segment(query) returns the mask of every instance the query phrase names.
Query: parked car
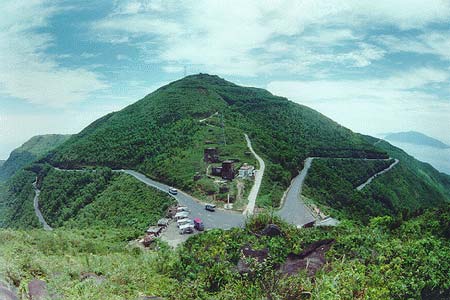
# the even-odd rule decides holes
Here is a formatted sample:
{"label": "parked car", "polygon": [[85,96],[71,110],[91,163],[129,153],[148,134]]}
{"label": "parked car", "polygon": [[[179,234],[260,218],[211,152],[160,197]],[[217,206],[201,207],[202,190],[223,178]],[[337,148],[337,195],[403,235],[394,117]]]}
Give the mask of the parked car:
{"label": "parked car", "polygon": [[186,224],[192,224],[192,220],[188,218],[185,218],[177,220],[177,227],[180,227]]}
{"label": "parked car", "polygon": [[204,229],[204,225],[201,219],[199,218],[195,218],[194,221],[194,228],[199,231],[203,231]]}
{"label": "parked car", "polygon": [[214,212],[216,208],[216,205],[212,204],[206,204],[205,207],[205,209],[209,211]]}
{"label": "parked car", "polygon": [[168,190],[170,194],[175,195],[179,194],[178,193],[178,190],[176,188],[170,187],[169,186],[169,190]]}
{"label": "parked car", "polygon": [[176,213],[174,217],[176,219],[174,220],[179,220],[185,218],[187,218],[189,216],[189,212],[184,211]]}
{"label": "parked car", "polygon": [[188,234],[193,233],[194,229],[194,225],[193,225],[189,223],[190,224],[187,224],[180,226],[179,231],[180,234]]}
{"label": "parked car", "polygon": [[188,207],[183,206],[179,206],[178,208],[177,206],[177,212],[189,212],[189,211]]}

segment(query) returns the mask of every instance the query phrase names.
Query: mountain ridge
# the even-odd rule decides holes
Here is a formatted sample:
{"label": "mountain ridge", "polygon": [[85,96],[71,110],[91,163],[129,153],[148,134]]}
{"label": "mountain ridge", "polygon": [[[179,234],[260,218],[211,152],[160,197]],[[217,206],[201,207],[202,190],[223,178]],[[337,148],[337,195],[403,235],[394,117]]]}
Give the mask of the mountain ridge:
{"label": "mountain ridge", "polygon": [[384,136],[384,138],[390,141],[397,142],[401,142],[432,147],[442,149],[450,149],[450,145],[446,144],[439,140],[431,137],[419,132],[415,131],[408,131],[406,132],[401,132],[389,133]]}

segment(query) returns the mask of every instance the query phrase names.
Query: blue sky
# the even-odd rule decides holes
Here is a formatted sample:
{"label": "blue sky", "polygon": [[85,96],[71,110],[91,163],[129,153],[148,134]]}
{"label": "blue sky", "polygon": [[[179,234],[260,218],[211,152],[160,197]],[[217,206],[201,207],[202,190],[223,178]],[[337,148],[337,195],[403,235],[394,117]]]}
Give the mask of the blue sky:
{"label": "blue sky", "polygon": [[1,2],[0,35],[0,159],[7,157],[10,151],[34,135],[46,133],[76,133],[98,117],[134,102],[160,86],[183,76],[185,66],[188,74],[201,72],[215,74],[240,84],[261,87],[316,109],[355,131],[374,135],[383,132],[417,130],[450,143],[450,0],[415,1],[312,0],[278,1],[136,1],[47,1],[43,0],[17,1],[6,0]]}

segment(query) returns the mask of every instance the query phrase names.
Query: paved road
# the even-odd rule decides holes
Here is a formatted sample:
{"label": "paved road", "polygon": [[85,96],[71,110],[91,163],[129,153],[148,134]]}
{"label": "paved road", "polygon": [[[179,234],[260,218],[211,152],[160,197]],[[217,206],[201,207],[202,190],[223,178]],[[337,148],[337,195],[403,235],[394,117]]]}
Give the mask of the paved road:
{"label": "paved road", "polygon": [[[206,228],[214,228],[229,229],[235,227],[243,227],[245,221],[245,217],[242,214],[229,211],[216,210],[215,212],[210,212],[206,210],[204,204],[197,202],[194,198],[183,192],[179,191],[177,195],[170,195],[176,199],[180,205],[187,206],[190,211],[190,218],[198,217],[202,219]],[[168,192],[169,186],[148,178],[142,174],[132,170],[119,170],[134,177],[147,185],[158,189],[164,192]]]}
{"label": "paved road", "polygon": [[374,179],[378,176],[383,174],[389,171],[396,165],[400,162],[399,161],[398,159],[394,159],[396,160],[387,168],[375,174],[371,177],[365,182],[357,187],[356,189],[359,191],[360,191],[367,185],[371,183],[373,179]]}
{"label": "paved road", "polygon": [[245,137],[247,142],[247,146],[258,161],[259,163],[259,168],[260,169],[256,170],[255,179],[254,183],[250,191],[248,198],[248,203],[246,208],[243,213],[245,215],[253,215],[255,207],[256,200],[261,184],[265,169],[265,163],[262,158],[258,155],[256,153],[252,147],[251,141],[250,140],[247,134],[245,134]]}
{"label": "paved road", "polygon": [[300,196],[302,191],[302,187],[306,177],[308,171],[312,164],[313,158],[307,158],[305,161],[304,167],[300,174],[294,178],[287,192],[284,203],[282,207],[278,212],[279,216],[289,223],[299,226],[302,226],[315,220],[315,218],[309,209],[302,200]]}
{"label": "paved road", "polygon": [[41,190],[37,189],[36,182],[35,183],[34,181],[33,186],[35,192],[34,203],[34,207],[35,213],[38,218],[44,229],[44,230],[49,231],[53,230],[52,227],[49,226],[43,216],[39,208],[39,199],[40,191]]}

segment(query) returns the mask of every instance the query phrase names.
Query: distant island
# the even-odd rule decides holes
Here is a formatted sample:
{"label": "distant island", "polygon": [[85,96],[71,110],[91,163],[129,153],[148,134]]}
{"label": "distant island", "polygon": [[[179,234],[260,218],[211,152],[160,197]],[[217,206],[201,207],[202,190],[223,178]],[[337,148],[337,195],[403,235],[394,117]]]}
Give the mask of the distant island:
{"label": "distant island", "polygon": [[436,148],[445,149],[450,148],[450,146],[434,138],[428,136],[422,133],[414,131],[407,131],[409,132],[404,132],[392,133],[386,134],[384,138],[390,141],[407,143],[411,144],[427,146]]}

